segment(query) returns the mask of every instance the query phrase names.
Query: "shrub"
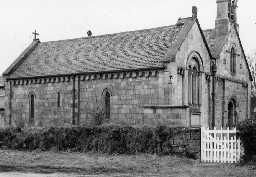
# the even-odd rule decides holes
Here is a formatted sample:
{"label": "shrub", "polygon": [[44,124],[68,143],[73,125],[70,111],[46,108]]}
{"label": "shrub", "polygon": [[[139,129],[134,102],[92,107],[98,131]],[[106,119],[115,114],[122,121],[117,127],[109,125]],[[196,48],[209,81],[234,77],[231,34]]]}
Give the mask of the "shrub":
{"label": "shrub", "polygon": [[254,156],[252,155],[256,155],[256,121],[251,120],[247,120],[239,124],[238,128],[239,130],[239,135],[241,139],[244,149],[244,160],[249,160]]}
{"label": "shrub", "polygon": [[[61,151],[96,152],[114,154],[134,154],[138,153],[163,154],[171,154],[175,153],[173,146],[182,145],[181,143],[187,143],[187,139],[183,135],[193,131],[194,134],[200,134],[200,131],[190,130],[182,128],[171,128],[163,126],[154,128],[150,127],[143,127],[139,128],[131,127],[121,127],[113,125],[109,126],[93,127],[80,127],[58,128],[54,127],[50,128],[31,129],[4,129],[0,130],[0,140],[4,146],[10,149],[25,150],[33,151],[37,149],[43,151],[54,150]],[[198,143],[198,147],[200,151],[200,143]]]}

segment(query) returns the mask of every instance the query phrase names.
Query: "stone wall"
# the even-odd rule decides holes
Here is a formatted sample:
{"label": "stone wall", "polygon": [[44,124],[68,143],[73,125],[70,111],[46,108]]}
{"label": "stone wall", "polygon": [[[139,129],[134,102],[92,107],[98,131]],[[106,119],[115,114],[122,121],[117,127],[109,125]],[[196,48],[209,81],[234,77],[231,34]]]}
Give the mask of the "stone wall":
{"label": "stone wall", "polygon": [[80,95],[81,99],[80,108],[81,124],[92,124],[94,120],[93,114],[97,111],[97,107],[101,107],[104,103],[104,97],[103,93],[105,89],[110,92],[111,96],[111,122],[123,124],[123,123],[134,124],[141,124],[145,121],[142,119],[146,117],[143,116],[143,106],[146,104],[158,104],[160,101],[160,92],[158,82],[158,77],[153,77],[147,78],[144,77],[140,78],[128,78],[122,79],[100,80],[94,80],[87,82],[81,82],[81,91]]}
{"label": "stone wall", "polygon": [[[219,59],[217,59],[217,70],[216,93],[216,124],[218,127],[227,125],[228,115],[228,104],[231,99],[235,99],[236,103],[237,121],[239,122],[249,118],[250,109],[251,85],[250,80],[249,71],[247,67],[246,59],[243,54],[243,51],[239,43],[239,39],[233,26],[226,38],[226,43],[223,48]],[[235,49],[236,57],[236,70],[235,74],[231,74],[230,63],[230,52],[232,47],[236,48]]]}
{"label": "stone wall", "polygon": [[140,125],[153,125],[166,124],[170,126],[186,126],[186,118],[182,109],[176,110],[165,109],[160,109],[155,110],[145,106],[152,105],[175,105],[177,104],[174,99],[174,86],[165,82],[169,79],[165,77],[165,72],[160,72],[157,77],[151,77],[129,78],[122,79],[100,80],[96,80],[88,82],[81,82],[81,91],[80,95],[81,99],[80,108],[80,117],[82,125],[92,124],[94,120],[91,112],[95,112],[95,105],[101,105],[103,101],[102,93],[106,88],[111,94],[111,122],[117,124]]}
{"label": "stone wall", "polygon": [[144,116],[144,111],[143,106],[147,104],[159,104],[162,100],[160,99],[161,95],[161,90],[158,83],[159,79],[158,77],[151,77],[149,78],[143,77],[139,78],[133,78],[98,80],[94,80],[87,82],[81,82],[80,99],[80,121],[82,125],[92,124],[94,120],[93,114],[97,111],[97,107],[104,107],[104,97],[103,93],[106,89],[111,95],[111,122],[123,124],[142,124],[148,122],[148,118]]}
{"label": "stone wall", "polygon": [[[12,82],[12,96],[11,103],[7,103],[6,108],[11,104],[11,123],[15,126],[29,126],[29,95],[35,94],[35,120],[33,126],[66,126],[74,124],[85,126],[96,125],[96,117],[101,114],[104,118],[104,92],[108,91],[111,95],[110,100],[110,120],[103,120],[103,123],[111,123],[125,125],[160,125],[177,126],[182,127],[187,126],[186,111],[184,108],[175,108],[165,107],[151,110],[150,106],[159,105],[176,105],[174,95],[175,85],[168,83],[169,80],[168,73],[161,71],[156,72],[149,72],[144,75],[135,74],[128,77],[115,77],[115,74],[109,78],[93,79],[87,80],[79,76],[67,78],[64,82],[62,79],[54,78],[44,81],[37,81],[33,80],[28,82]],[[58,92],[60,96],[60,106],[58,107],[57,102]]]}
{"label": "stone wall", "polygon": [[228,120],[228,105],[231,100],[231,99],[235,99],[237,103],[236,106],[237,117],[237,121],[240,122],[248,118],[248,112],[247,112],[249,104],[248,105],[249,100],[248,93],[248,87],[244,85],[241,83],[237,83],[233,81],[224,80],[222,79],[218,79],[216,83],[216,126],[219,127],[226,127]]}
{"label": "stone wall", "polygon": [[[176,89],[176,96],[177,102],[181,103],[184,105],[190,106],[188,97],[189,97],[188,91],[189,87],[188,82],[188,63],[189,59],[194,53],[198,54],[198,58],[201,64],[201,77],[200,81],[201,89],[200,87],[201,92],[201,96],[200,114],[194,115],[190,113],[190,109],[187,110],[187,121],[186,119],[188,125],[197,126],[203,126],[208,127],[209,109],[209,105],[210,103],[208,99],[208,95],[211,94],[208,89],[208,82],[206,79],[206,75],[210,73],[210,62],[211,60],[208,52],[200,32],[199,26],[195,24],[189,32],[186,39],[185,39],[176,55],[176,63],[169,68],[173,68],[173,66],[177,65],[177,67],[181,67],[185,68],[184,76],[174,75],[174,78],[177,78],[177,85],[183,85]],[[177,68],[173,69],[173,73],[177,72]]]}
{"label": "stone wall", "polygon": [[195,155],[197,159],[198,158],[200,157],[201,147],[201,133],[200,129],[188,129],[184,131],[183,131],[180,133],[179,133],[169,140],[170,143],[173,149],[173,152],[176,153],[189,153],[189,155]]}
{"label": "stone wall", "polygon": [[[34,126],[59,126],[70,125],[72,122],[72,81],[68,82],[58,83],[34,84],[24,85],[12,86],[12,94],[11,105],[12,109],[11,114],[11,119],[12,125],[17,126],[28,126],[29,118],[29,95],[34,93],[35,97],[35,121]],[[59,91],[61,94],[61,104],[59,108],[57,105],[57,94]]]}

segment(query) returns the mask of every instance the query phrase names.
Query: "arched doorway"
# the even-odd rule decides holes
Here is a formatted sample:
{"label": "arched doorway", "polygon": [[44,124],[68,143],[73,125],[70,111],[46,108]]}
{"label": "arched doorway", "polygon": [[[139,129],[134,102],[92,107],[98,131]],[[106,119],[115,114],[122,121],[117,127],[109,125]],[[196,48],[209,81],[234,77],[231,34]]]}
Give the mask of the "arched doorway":
{"label": "arched doorway", "polygon": [[228,118],[227,127],[235,127],[237,123],[236,110],[236,101],[233,99],[232,98],[228,104]]}

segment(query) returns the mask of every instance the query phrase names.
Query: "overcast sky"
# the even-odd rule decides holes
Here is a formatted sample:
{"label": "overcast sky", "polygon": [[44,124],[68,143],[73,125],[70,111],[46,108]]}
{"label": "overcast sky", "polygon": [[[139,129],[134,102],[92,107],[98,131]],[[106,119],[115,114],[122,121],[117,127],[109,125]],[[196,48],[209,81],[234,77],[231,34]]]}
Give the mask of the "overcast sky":
{"label": "overcast sky", "polygon": [[[216,0],[1,0],[0,9],[0,73],[2,73],[32,41],[33,37],[32,32],[35,28],[40,34],[39,38],[42,42],[82,37],[86,36],[86,32],[90,29],[95,35],[111,33],[169,25],[175,24],[178,18],[191,16],[191,9],[194,4],[198,7],[198,18],[203,29],[213,28],[216,15]],[[256,0],[239,0],[238,5],[238,20],[240,27],[240,34],[246,53],[250,53],[256,50]]]}

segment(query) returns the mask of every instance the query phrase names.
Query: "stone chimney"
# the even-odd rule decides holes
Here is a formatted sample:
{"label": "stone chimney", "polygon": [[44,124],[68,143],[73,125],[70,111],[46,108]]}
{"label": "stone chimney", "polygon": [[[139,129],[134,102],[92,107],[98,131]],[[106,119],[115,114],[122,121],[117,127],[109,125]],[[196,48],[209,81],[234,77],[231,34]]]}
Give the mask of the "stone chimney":
{"label": "stone chimney", "polygon": [[192,9],[192,17],[193,19],[197,19],[197,16],[198,10],[196,6],[193,6]]}
{"label": "stone chimney", "polygon": [[215,28],[216,34],[217,36],[221,36],[226,34],[228,33],[230,29],[232,24],[238,25],[237,24],[237,16],[236,12],[237,6],[237,0],[217,0],[217,15],[215,23]]}

